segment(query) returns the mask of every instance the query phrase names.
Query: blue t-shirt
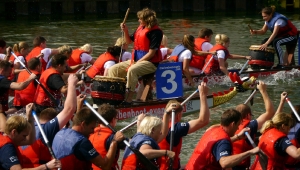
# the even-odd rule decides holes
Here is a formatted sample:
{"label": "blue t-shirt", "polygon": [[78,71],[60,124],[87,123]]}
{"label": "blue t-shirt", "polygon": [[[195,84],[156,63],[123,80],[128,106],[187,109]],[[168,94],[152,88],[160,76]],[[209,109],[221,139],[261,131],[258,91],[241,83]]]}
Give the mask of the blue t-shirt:
{"label": "blue t-shirt", "polygon": [[275,142],[274,147],[276,151],[279,155],[287,156],[286,150],[287,148],[288,147],[292,145],[293,145],[290,141],[288,137],[284,137],[279,139]]}
{"label": "blue t-shirt", "polygon": [[212,151],[212,153],[218,162],[223,156],[228,156],[232,155],[232,146],[230,141],[224,139],[219,141],[215,144],[214,145]]}
{"label": "blue t-shirt", "polygon": [[83,139],[74,145],[76,146],[73,147],[74,151],[74,154],[77,159],[84,161],[89,161],[97,157],[99,154],[93,146],[91,142],[86,138]]}
{"label": "blue t-shirt", "polygon": [[[174,141],[173,146],[177,146],[179,143],[181,138],[187,135],[189,130],[189,123],[187,122],[183,123],[185,122],[178,122],[174,124]],[[171,131],[170,129],[166,137],[167,142],[170,143]]]}
{"label": "blue t-shirt", "polygon": [[7,144],[0,148],[0,169],[3,168],[1,169],[9,170],[12,166],[20,164],[17,154],[17,152],[13,144]]}

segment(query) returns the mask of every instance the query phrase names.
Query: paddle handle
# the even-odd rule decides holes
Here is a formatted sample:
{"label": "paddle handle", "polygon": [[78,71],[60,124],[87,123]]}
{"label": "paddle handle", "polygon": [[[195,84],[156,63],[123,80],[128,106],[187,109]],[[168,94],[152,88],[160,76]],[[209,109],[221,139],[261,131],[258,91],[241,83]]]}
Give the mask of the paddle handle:
{"label": "paddle handle", "polygon": [[248,98],[244,103],[245,104],[247,104],[253,97],[257,91],[257,89],[254,89],[254,90]]}
{"label": "paddle handle", "polygon": [[118,131],[122,132],[135,125],[136,123],[137,125],[137,120],[135,120],[135,121],[129,124],[120,130]]}
{"label": "paddle handle", "polygon": [[84,66],[83,66],[75,72],[77,73],[75,74],[79,74],[80,71],[84,69]]}
{"label": "paddle handle", "polygon": [[255,149],[256,145],[252,139],[248,132],[245,132],[245,134],[251,144]]}
{"label": "paddle handle", "polygon": [[287,96],[286,99],[286,100],[292,110],[298,121],[300,121],[300,118],[296,110],[291,102]]}
{"label": "paddle handle", "polygon": [[247,60],[245,64],[243,66],[239,72],[239,76],[240,75],[248,64],[249,60]]}
{"label": "paddle handle", "polygon": [[203,74],[206,69],[211,61],[212,61],[213,57],[213,55],[203,68],[200,74]]}
{"label": "paddle handle", "polygon": [[174,132],[175,118],[175,109],[172,109],[171,118],[171,126],[170,141],[170,149],[172,152],[174,141]]}
{"label": "paddle handle", "polygon": [[249,25],[251,24],[248,24],[248,28],[252,31],[250,32],[253,32],[253,30],[251,26]]}
{"label": "paddle handle", "polygon": [[124,19],[122,23],[125,24],[126,21],[128,17],[130,10],[130,8],[128,8],[125,15]]}

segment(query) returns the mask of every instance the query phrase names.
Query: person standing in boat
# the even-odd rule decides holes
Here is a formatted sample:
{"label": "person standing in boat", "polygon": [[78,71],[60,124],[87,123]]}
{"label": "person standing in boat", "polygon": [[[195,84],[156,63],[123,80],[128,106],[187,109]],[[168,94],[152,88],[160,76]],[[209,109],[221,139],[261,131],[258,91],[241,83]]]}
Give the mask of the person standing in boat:
{"label": "person standing in boat", "polygon": [[8,80],[8,78],[11,74],[12,70],[12,64],[8,61],[3,60],[1,61],[0,62],[0,103],[2,104],[3,110],[4,112],[8,110],[8,97],[9,89],[16,90],[22,90],[26,88],[37,76],[34,73],[30,75],[27,79],[22,82],[13,82],[10,80]]}
{"label": "person standing in boat", "polygon": [[232,155],[232,145],[231,140],[240,140],[239,136],[241,136],[247,131],[249,131],[249,128],[244,128],[238,135],[234,135],[240,124],[242,120],[242,116],[241,113],[233,109],[228,109],[222,114],[221,119],[221,126],[215,126],[208,129],[203,135],[198,143],[189,160],[185,168],[186,170],[211,169],[216,169],[223,170],[221,169],[231,168],[239,164],[243,160],[248,157],[256,154],[260,151],[258,147],[252,149],[242,153],[236,155]]}
{"label": "person standing in boat", "polygon": [[[35,57],[39,57],[41,53],[41,50],[45,48],[46,48],[47,44],[46,45],[46,40],[45,38],[41,36],[37,36],[33,41],[33,47],[34,47],[27,56],[26,59],[27,63],[31,58]],[[46,68],[47,63],[46,62],[45,60],[41,59],[42,67],[42,68]]]}
{"label": "person standing in boat", "polygon": [[[107,127],[100,121],[99,125],[95,128],[93,133],[89,136],[89,139],[98,153],[103,157],[110,156],[106,154],[109,154],[110,144],[113,142],[115,134]],[[117,117],[118,111],[112,106],[108,104],[103,104],[98,108],[98,112],[113,128],[116,126],[117,122]],[[114,160],[110,166],[111,170],[115,170],[119,169],[118,161],[120,152],[120,149],[125,149],[126,145],[122,142],[118,142],[118,144],[116,154]],[[93,164],[92,166],[93,170],[100,170],[102,169]]]}
{"label": "person standing in boat", "polygon": [[[37,83],[34,81],[32,81],[25,89],[21,90],[15,90],[14,101],[13,103],[14,107],[18,109],[18,110],[26,106],[27,104],[32,103],[33,103],[34,97],[35,94],[32,92],[35,92],[37,87]],[[40,60],[37,58],[33,58],[29,60],[27,64],[30,71],[36,75],[38,80],[40,76],[41,66]],[[24,81],[29,78],[30,74],[25,69],[19,73],[18,77],[16,82],[19,83]]]}
{"label": "person standing in boat", "polygon": [[91,79],[93,79],[96,75],[107,76],[108,74],[109,69],[118,62],[119,57],[121,53],[121,47],[119,46],[111,46],[113,47],[108,47],[105,53],[101,54],[94,63],[86,72],[87,76]]}
{"label": "person standing in boat", "polygon": [[[265,83],[261,81],[259,81],[257,88],[260,92],[262,96],[264,103],[265,109],[265,113],[261,114],[257,119],[251,119],[253,115],[251,109],[248,105],[244,104],[240,104],[236,106],[236,110],[240,112],[242,116],[242,121],[238,128],[238,129],[235,133],[239,139],[243,137],[238,134],[246,127],[250,128],[250,133],[249,133],[252,139],[256,138],[255,137],[256,132],[261,128],[266,121],[271,119],[274,115],[275,114],[275,110],[273,104],[268,95],[267,91],[267,87]],[[233,142],[233,154],[239,154],[247,151],[253,148],[248,139],[244,138]],[[248,158],[244,159],[241,163],[231,169],[235,170],[244,170],[249,169],[251,161],[249,156]]]}
{"label": "person standing in boat", "polygon": [[[188,80],[191,87],[195,86],[195,84],[192,78],[192,74],[197,75],[201,73],[201,70],[198,68],[191,66],[190,63],[192,62],[193,58],[193,54],[198,55],[205,55],[210,54],[215,52],[209,52],[195,51],[194,37],[191,35],[185,34],[182,40],[182,44],[177,45],[173,50],[173,51],[168,59],[169,61],[176,62],[182,62],[182,67],[183,73]],[[201,63],[196,64],[193,62],[195,65],[193,66],[195,66]]]}
{"label": "person standing in boat", "polygon": [[[200,99],[200,103],[201,107],[199,113],[198,119],[194,119],[184,123],[180,121],[182,116],[183,108],[180,104],[180,103],[175,100],[170,100],[167,105],[166,108],[175,103],[181,107],[175,111],[174,134],[173,148],[172,151],[174,151],[175,155],[173,163],[173,169],[176,170],[180,169],[181,165],[180,164],[180,160],[179,155],[181,151],[182,143],[182,138],[187,135],[192,133],[207,125],[209,121],[210,114],[207,102],[208,86],[207,88],[206,83],[202,82],[198,87]],[[165,148],[166,150],[170,149],[170,130],[171,122],[169,122],[169,131],[167,136],[159,143],[160,149],[164,150]],[[166,158],[162,157],[162,162],[160,168],[161,170],[165,170],[168,169],[169,165],[168,161]]]}
{"label": "person standing in boat", "polygon": [[[95,60],[93,59],[91,55],[93,52],[93,48],[90,44],[86,44],[77,49],[73,50],[71,55],[69,59],[68,60],[68,66],[72,68],[72,70],[68,71],[74,73],[83,66],[87,65],[87,63],[94,64]],[[77,66],[74,68],[72,67]]]}
{"label": "person standing in boat", "polygon": [[[212,34],[213,36],[213,32],[212,30],[207,28],[204,28],[199,31],[198,36],[199,37],[195,38],[195,50],[200,51],[209,52],[210,50],[213,46],[210,42],[211,40]],[[193,55],[193,57],[190,63],[190,66],[194,67],[200,70],[202,70],[203,67],[205,63],[205,58],[206,60],[207,55],[203,56]]]}
{"label": "person standing in boat", "polygon": [[[22,164],[24,160],[21,155],[17,147],[20,146],[28,145],[32,144],[35,138],[35,133],[34,124],[34,120],[31,113],[33,107],[33,103],[31,103],[26,106],[26,117],[22,116],[16,115],[11,116],[6,122],[4,134],[0,133],[0,169],[8,170],[9,169],[20,170],[23,168]],[[39,166],[35,168],[33,166],[29,167],[33,169],[47,169],[60,168],[61,164],[59,160],[52,159],[48,162],[46,162]]]}
{"label": "person standing in boat", "polygon": [[158,63],[162,61],[162,57],[160,49],[161,39],[162,41],[163,34],[162,30],[158,27],[158,23],[155,11],[147,8],[137,12],[137,16],[139,20],[140,25],[132,35],[129,35],[128,28],[124,22],[120,24],[121,28],[124,32],[125,39],[127,44],[134,42],[134,51],[132,56],[131,61],[125,61],[117,64],[111,67],[108,72],[108,77],[118,77],[125,78],[127,75],[127,81],[126,88],[129,88],[128,92],[127,97],[121,105],[130,105],[132,102],[132,100],[139,77],[145,75],[156,72]]}
{"label": "person standing in boat", "polygon": [[[270,170],[274,168],[280,170],[285,168],[285,164],[288,156],[290,156],[295,159],[300,159],[300,148],[295,147],[288,138],[287,135],[290,129],[294,126],[295,122],[290,115],[283,113],[277,113],[273,118],[265,123],[260,131],[262,134],[259,140],[258,147],[266,154],[268,158],[268,162],[267,169]],[[257,155],[253,164],[250,169],[252,170],[261,169],[258,156]]]}
{"label": "person standing in boat", "polygon": [[281,49],[281,45],[294,44],[298,43],[297,42],[298,36],[297,29],[291,22],[287,17],[279,13],[275,12],[275,6],[271,6],[273,7],[266,7],[262,9],[261,14],[262,12],[262,17],[265,22],[264,26],[259,30],[250,30],[250,33],[254,35],[261,35],[265,34],[269,29],[272,33],[270,37],[263,40],[261,47],[260,45],[260,50],[266,50],[266,48],[270,45],[272,45],[275,49],[278,59],[278,64],[275,68],[280,68],[284,65],[290,64],[291,63],[287,63],[287,58],[284,58],[284,53],[282,47]]}
{"label": "person standing in boat", "polygon": [[105,157],[102,157],[96,150],[91,143],[88,138],[95,130],[98,119],[97,117],[89,108],[85,107],[78,111],[73,118],[73,124],[72,128],[65,128],[60,131],[55,135],[52,146],[54,153],[61,162],[62,164],[62,169],[71,170],[87,170],[92,168],[92,164],[100,168],[105,169],[111,169],[111,166],[114,161],[118,143],[123,141],[124,137],[122,133],[118,131],[115,135],[110,145],[109,146],[109,150]]}
{"label": "person standing in boat", "polygon": [[[216,44],[210,50],[211,52],[216,51],[216,55],[210,54],[207,57],[206,62],[205,60],[205,65],[208,64],[208,65],[205,70],[205,74],[208,75],[224,75],[224,74],[228,76],[229,75],[229,71],[227,69],[228,64],[226,61],[228,58],[233,59],[244,59],[251,60],[251,56],[246,56],[231,54],[229,53],[228,49],[230,42],[230,40],[228,36],[224,34],[217,34],[215,37]],[[210,59],[213,57],[213,58],[211,61]]]}

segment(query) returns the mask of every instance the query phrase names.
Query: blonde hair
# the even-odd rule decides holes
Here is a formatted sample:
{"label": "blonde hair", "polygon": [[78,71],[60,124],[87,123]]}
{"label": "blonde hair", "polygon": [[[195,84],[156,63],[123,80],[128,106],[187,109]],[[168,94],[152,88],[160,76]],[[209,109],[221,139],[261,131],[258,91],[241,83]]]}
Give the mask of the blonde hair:
{"label": "blonde hair", "polygon": [[194,38],[192,35],[187,34],[185,34],[182,40],[182,44],[194,54],[195,52],[194,47],[195,49]]}
{"label": "blonde hair", "polygon": [[291,127],[293,127],[295,124],[295,122],[290,115],[283,113],[277,113],[272,119],[265,122],[262,127],[260,131],[262,133],[263,133],[267,130],[271,128],[281,129],[279,128],[283,125],[285,125]]}
{"label": "blonde hair", "polygon": [[153,129],[154,128],[162,124],[162,120],[160,118],[153,116],[146,116],[141,122],[137,130],[137,132],[139,132],[145,135],[150,136]]}
{"label": "blonde hair", "polygon": [[183,107],[177,100],[173,99],[171,101],[170,99],[165,108],[165,112],[166,111],[168,107],[172,104],[175,104],[180,106],[178,107],[180,108],[176,109],[176,113],[178,113],[182,112],[183,108]]}
{"label": "blonde hair", "polygon": [[83,50],[89,53],[90,54],[94,53],[93,52],[93,48],[90,44],[86,44],[82,46],[78,49]]}
{"label": "blonde hair", "polygon": [[163,35],[161,43],[161,46],[167,47],[168,45],[168,39],[166,35]]}
{"label": "blonde hair", "polygon": [[19,52],[20,53],[22,49],[27,50],[25,49],[29,49],[29,45],[25,42],[24,41],[20,42],[16,44],[14,44],[13,49],[14,52]]}
{"label": "blonde hair", "polygon": [[67,54],[71,55],[72,53],[72,48],[71,47],[67,45],[64,45],[58,48],[59,54]]}
{"label": "blonde hair", "polygon": [[227,35],[223,34],[217,34],[215,37],[216,44],[219,44],[224,46],[225,44],[225,43],[229,42],[229,37]]}
{"label": "blonde hair", "polygon": [[148,8],[144,8],[143,10],[137,12],[137,17],[146,23],[146,27],[149,28],[151,28],[159,23],[158,22],[157,20],[155,11],[152,10]]}
{"label": "blonde hair", "polygon": [[25,117],[17,115],[13,116],[12,116],[7,119],[5,128],[5,132],[6,134],[10,134],[14,128],[18,133],[20,133],[28,128],[31,128],[31,125],[30,124]]}
{"label": "blonde hair", "polygon": [[121,37],[117,39],[115,45],[115,46],[119,46],[120,47],[125,44],[126,44],[126,42],[124,38],[122,37]]}

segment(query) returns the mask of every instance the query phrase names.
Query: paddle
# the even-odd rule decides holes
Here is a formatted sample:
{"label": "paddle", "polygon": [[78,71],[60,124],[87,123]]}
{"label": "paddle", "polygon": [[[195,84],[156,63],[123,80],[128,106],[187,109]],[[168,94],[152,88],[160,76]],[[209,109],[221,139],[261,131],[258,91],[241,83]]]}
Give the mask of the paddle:
{"label": "paddle", "polygon": [[248,64],[248,62],[251,60],[247,60],[245,64],[243,66],[239,72],[239,76],[240,75]]}
{"label": "paddle", "polygon": [[[172,151],[174,142],[174,132],[175,116],[175,109],[172,109],[171,122],[171,126],[170,141],[170,151]],[[172,170],[173,170],[173,159],[171,159],[169,163],[169,168],[167,169]]]}
{"label": "paddle", "polygon": [[[35,111],[33,110],[32,109],[32,114],[35,120],[36,124],[37,124],[40,131],[47,147],[51,155],[54,159],[57,159],[51,147],[50,146],[49,142],[45,133],[40,124],[37,116]],[[58,170],[61,170],[61,168],[58,168]]]}
{"label": "paddle", "polygon": [[[268,160],[268,158],[263,151],[259,150],[261,151],[258,153],[259,158],[259,162],[263,170],[267,170]],[[248,132],[245,132],[245,134],[247,137],[249,141],[253,147],[254,149],[256,146],[256,145],[252,139]]]}
{"label": "paddle", "polygon": [[[149,160],[138,150],[130,145],[128,141],[124,140],[123,139],[124,144],[133,152],[135,153],[137,157],[145,167],[149,170],[153,170],[158,169],[156,170],[160,169],[157,167]],[[85,99],[84,103],[102,122],[110,129],[115,133],[118,132],[100,115]]]}
{"label": "paddle", "polygon": [[300,118],[296,110],[291,102],[287,96],[286,98],[285,98],[287,102],[292,110],[298,121],[300,121]]}
{"label": "paddle", "polygon": [[251,24],[248,24],[248,28],[252,31],[250,32],[253,32],[253,30],[251,26],[249,25]]}
{"label": "paddle", "polygon": [[122,23],[124,24],[125,23],[127,19],[129,14],[130,8],[128,8],[125,15],[124,19]]}
{"label": "paddle", "polygon": [[[257,89],[254,89],[251,94],[248,98],[244,103],[245,104],[246,104],[251,100],[252,100],[254,96],[256,93]],[[252,104],[251,103],[251,105],[252,105]]]}
{"label": "paddle", "polygon": [[[58,106],[58,103],[52,94],[41,84],[37,78],[35,78],[35,80],[45,92],[51,100],[55,105],[56,106]],[[17,59],[20,64],[24,67],[29,74],[33,74],[32,73],[25,65],[15,54],[16,53],[12,52],[11,53],[15,58],[16,59]]]}
{"label": "paddle", "polygon": [[131,123],[120,130],[118,131],[122,132],[133,126],[138,122],[136,121],[135,121]]}

